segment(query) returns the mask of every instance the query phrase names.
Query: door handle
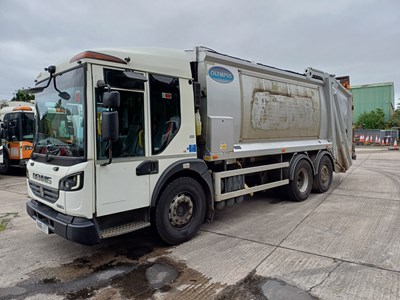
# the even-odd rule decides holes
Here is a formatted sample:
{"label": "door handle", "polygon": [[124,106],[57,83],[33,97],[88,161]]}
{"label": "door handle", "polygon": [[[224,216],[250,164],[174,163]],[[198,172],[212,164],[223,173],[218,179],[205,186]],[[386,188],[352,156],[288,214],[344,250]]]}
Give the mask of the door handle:
{"label": "door handle", "polygon": [[158,172],[158,161],[151,161],[150,172],[150,174],[157,174]]}
{"label": "door handle", "polygon": [[145,175],[156,174],[159,172],[159,165],[158,160],[149,160],[147,161],[143,161],[136,169],[136,175],[139,176]]}

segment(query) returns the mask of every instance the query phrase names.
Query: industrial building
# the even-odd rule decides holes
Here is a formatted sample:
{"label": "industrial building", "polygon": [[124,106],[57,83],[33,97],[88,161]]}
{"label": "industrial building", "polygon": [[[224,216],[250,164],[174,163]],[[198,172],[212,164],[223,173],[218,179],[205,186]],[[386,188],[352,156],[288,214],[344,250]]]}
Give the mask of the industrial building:
{"label": "industrial building", "polygon": [[353,122],[356,123],[360,115],[365,112],[367,113],[379,108],[383,110],[385,114],[385,122],[388,122],[390,118],[393,114],[395,109],[394,84],[393,82],[388,82],[386,83],[367,84],[365,85],[351,86],[350,90],[353,95],[354,113],[353,118]]}

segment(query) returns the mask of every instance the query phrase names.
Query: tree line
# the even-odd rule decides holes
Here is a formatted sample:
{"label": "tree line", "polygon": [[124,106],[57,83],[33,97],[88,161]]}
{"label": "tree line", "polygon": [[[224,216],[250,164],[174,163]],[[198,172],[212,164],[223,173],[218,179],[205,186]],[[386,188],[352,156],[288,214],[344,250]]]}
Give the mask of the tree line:
{"label": "tree line", "polygon": [[365,112],[361,114],[358,119],[355,123],[356,128],[371,129],[388,129],[394,127],[400,127],[400,106],[399,104],[393,115],[387,123],[385,121],[385,114],[383,110],[379,108],[369,112]]}

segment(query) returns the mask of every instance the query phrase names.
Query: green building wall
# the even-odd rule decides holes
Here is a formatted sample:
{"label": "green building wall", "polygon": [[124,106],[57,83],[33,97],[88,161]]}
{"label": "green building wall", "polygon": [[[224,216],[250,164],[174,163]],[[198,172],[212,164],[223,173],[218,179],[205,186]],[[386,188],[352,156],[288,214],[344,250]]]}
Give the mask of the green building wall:
{"label": "green building wall", "polygon": [[388,122],[390,118],[393,114],[395,108],[394,95],[394,85],[393,81],[388,83],[370,84],[365,85],[353,86],[352,85],[350,90],[353,96],[354,113],[353,118],[353,123],[356,123],[360,115],[365,112],[370,112],[378,108],[382,109],[385,114],[385,122]]}

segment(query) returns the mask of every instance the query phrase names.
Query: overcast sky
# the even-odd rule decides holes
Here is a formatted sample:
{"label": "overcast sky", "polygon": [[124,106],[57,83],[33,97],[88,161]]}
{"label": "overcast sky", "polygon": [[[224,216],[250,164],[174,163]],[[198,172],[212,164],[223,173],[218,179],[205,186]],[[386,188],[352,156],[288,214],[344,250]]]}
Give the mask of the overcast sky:
{"label": "overcast sky", "polygon": [[400,98],[400,0],[394,0],[249,0],[245,1],[239,0],[149,0],[145,1],[125,0],[106,1],[102,0],[0,0],[0,99],[11,99],[17,89],[34,86],[34,79],[43,68],[72,57],[82,51],[103,48],[128,47],[164,47],[182,49],[190,49],[199,45],[206,46],[222,53],[269,65],[302,73],[306,67],[310,66],[338,76],[349,75],[352,85],[388,82],[395,82],[395,99]]}

